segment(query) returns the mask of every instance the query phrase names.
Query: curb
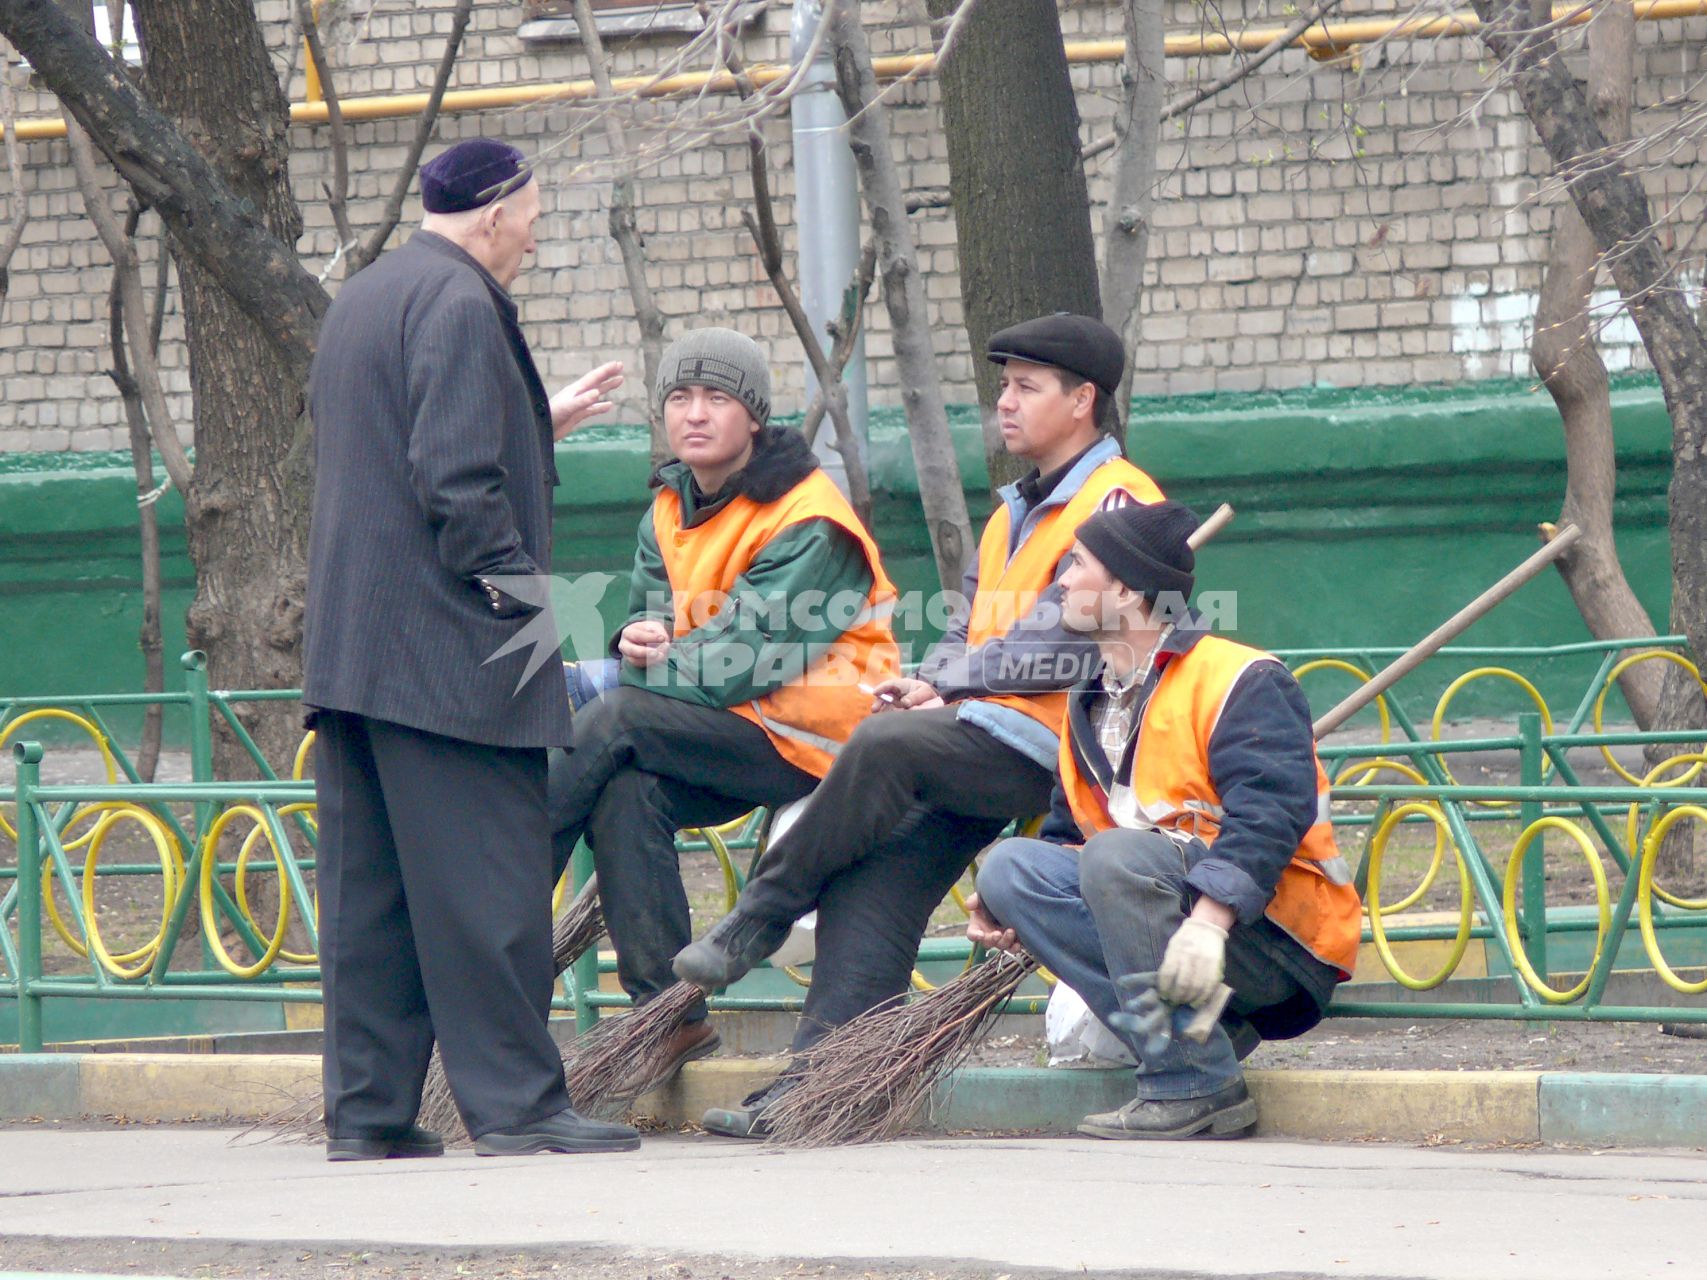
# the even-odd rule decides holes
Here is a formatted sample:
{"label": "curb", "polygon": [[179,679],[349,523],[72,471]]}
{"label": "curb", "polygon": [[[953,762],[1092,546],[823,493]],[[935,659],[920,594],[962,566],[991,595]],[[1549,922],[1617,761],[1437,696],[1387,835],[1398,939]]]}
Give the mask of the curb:
{"label": "curb", "polygon": [[[1547,1143],[1613,1147],[1707,1147],[1707,1076],[1510,1071],[1302,1070],[1250,1070],[1246,1079],[1259,1108],[1259,1135],[1321,1141],[1378,1140],[1409,1142]],[[122,1116],[132,1122],[221,1119],[254,1123],[319,1088],[320,1060],[312,1055],[83,1054],[0,1055],[0,1120]],[[937,1133],[1032,1131],[1071,1134],[1085,1114],[1117,1108],[1133,1096],[1128,1069],[964,1068],[938,1089],[922,1121],[925,1131]],[[774,1057],[702,1061],[689,1064],[672,1084],[640,1099],[635,1113],[654,1124],[673,1128],[696,1123],[708,1108],[734,1102],[772,1080],[787,1059]]]}

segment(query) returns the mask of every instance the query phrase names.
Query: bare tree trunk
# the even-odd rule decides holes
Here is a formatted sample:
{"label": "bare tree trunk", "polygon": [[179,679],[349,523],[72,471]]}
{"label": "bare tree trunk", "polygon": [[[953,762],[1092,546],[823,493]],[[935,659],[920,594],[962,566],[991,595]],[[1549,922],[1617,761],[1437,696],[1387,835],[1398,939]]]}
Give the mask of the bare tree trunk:
{"label": "bare tree trunk", "polygon": [[[214,688],[290,688],[300,683],[300,649],[310,485],[304,400],[305,362],[245,310],[172,224],[195,404],[197,467],[187,507],[187,536],[199,586],[185,623],[190,644],[207,651]],[[237,0],[213,0],[190,7],[167,0],[137,0],[136,9],[150,91],[228,186],[257,213],[277,244],[294,245],[302,226],[289,186],[286,130],[289,116],[250,4]],[[249,704],[239,715],[276,770],[286,765],[301,733],[293,709],[283,704]],[[233,738],[222,732],[216,738],[216,763],[223,777],[253,776],[255,769]]]}
{"label": "bare tree trunk", "polygon": [[1565,69],[1551,28],[1540,30],[1524,0],[1474,0],[1484,24],[1480,37],[1503,63],[1532,122],[1609,267],[1658,376],[1673,425],[1673,473],[1669,497],[1674,615],[1696,655],[1707,655],[1707,343],[1676,284],[1656,237],[1650,206],[1642,186],[1618,158],[1610,154],[1584,93]]}
{"label": "bare tree trunk", "polygon": [[1125,94],[1115,120],[1116,154],[1111,190],[1104,217],[1100,290],[1104,321],[1120,335],[1129,358],[1116,397],[1117,428],[1123,442],[1130,405],[1133,365],[1141,324],[1141,295],[1153,206],[1160,117],[1165,88],[1163,0],[1123,0],[1125,43],[1121,74]]}
{"label": "bare tree trunk", "polygon": [[[1095,245],[1078,134],[1079,117],[1054,0],[979,0],[977,10],[960,23],[952,53],[938,59],[937,78],[940,90],[959,253],[960,289],[984,426],[985,451],[992,488],[1017,477],[1027,466],[1006,451],[995,413],[1000,370],[982,358],[990,334],[1008,325],[1061,310],[1101,317]],[[929,13],[940,20],[959,10],[964,0],[926,0]]]}
{"label": "bare tree trunk", "polygon": [[589,0],[574,0],[577,25],[586,49],[590,72],[603,105],[605,130],[614,168],[609,223],[610,234],[619,246],[640,333],[645,384],[644,395],[650,427],[652,461],[657,464],[670,453],[660,404],[654,392],[663,351],[664,317],[654,298],[646,273],[646,259],[635,216],[634,186],[635,166],[616,108],[606,55]]}
{"label": "bare tree trunk", "polygon": [[17,137],[14,104],[7,75],[10,69],[9,59],[0,56],[0,132],[3,136],[10,182],[10,192],[7,198],[9,223],[0,245],[0,309],[2,309],[9,289],[9,264],[16,251],[29,219],[28,206],[22,184],[22,166]]}
{"label": "bare tree trunk", "polygon": [[[143,610],[138,643],[144,659],[144,692],[158,694],[164,692],[164,660],[162,626],[162,588],[159,533],[156,503],[162,492],[155,487],[150,432],[141,391],[126,351],[124,293],[116,271],[109,293],[109,341],[113,364],[110,375],[118,390],[125,413],[134,473],[137,482]],[[136,762],[137,773],[145,781],[154,781],[161,745],[163,709],[157,702],[146,707]],[[163,308],[168,256],[163,243],[159,255],[160,270],[155,299],[155,322],[149,326],[149,345],[138,357],[153,362],[157,356],[160,312]],[[132,244],[143,210],[132,200],[123,230]]]}
{"label": "bare tree trunk", "polygon": [[[1574,547],[1554,562],[1592,635],[1605,640],[1656,634],[1651,621],[1629,585],[1618,558],[1613,525],[1616,465],[1608,376],[1597,347],[1589,305],[1601,259],[1592,234],[1571,203],[1557,208],[1547,272],[1540,292],[1531,351],[1533,365],[1557,405],[1563,422],[1567,469],[1566,491],[1558,524],[1575,523],[1584,531]],[[1589,29],[1589,99],[1597,122],[1609,143],[1629,138],[1633,72],[1634,10],[1628,0],[1612,0]],[[1664,681],[1660,663],[1634,665],[1620,677],[1622,691],[1638,725],[1645,729],[1655,721]]]}
{"label": "bare tree trunk", "polygon": [[940,581],[945,589],[957,590],[974,542],[932,346],[929,317],[901,186],[892,154],[886,112],[881,104],[857,0],[842,0],[831,9],[831,32],[839,93],[849,118],[849,140],[860,175],[862,192],[877,249],[878,266],[889,316],[920,494]]}

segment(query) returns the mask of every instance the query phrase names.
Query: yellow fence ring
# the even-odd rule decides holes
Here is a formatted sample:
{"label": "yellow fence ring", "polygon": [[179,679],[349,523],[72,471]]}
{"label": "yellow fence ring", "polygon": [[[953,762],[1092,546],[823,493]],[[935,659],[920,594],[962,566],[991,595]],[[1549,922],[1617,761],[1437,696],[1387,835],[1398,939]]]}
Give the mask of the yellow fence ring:
{"label": "yellow fence ring", "polygon": [[1678,992],[1691,995],[1707,992],[1707,978],[1692,984],[1680,978],[1663,957],[1658,943],[1653,917],[1653,899],[1655,895],[1653,880],[1655,862],[1665,836],[1672,826],[1686,817],[1692,817],[1707,821],[1707,810],[1695,805],[1682,805],[1670,810],[1658,820],[1650,831],[1642,849],[1642,862],[1638,884],[1638,913],[1640,932],[1650,959],[1661,979]]}
{"label": "yellow fence ring", "polygon": [[[1301,681],[1304,676],[1319,670],[1337,670],[1353,675],[1362,683],[1366,683],[1372,678],[1370,674],[1349,661],[1335,658],[1319,658],[1307,662],[1292,670],[1291,674],[1295,680]],[[1385,744],[1390,740],[1391,720],[1386,694],[1378,695],[1375,703],[1380,723],[1380,744]]]}
{"label": "yellow fence ring", "polygon": [[[88,949],[103,968],[120,979],[135,979],[147,972],[164,941],[179,889],[181,859],[171,835],[157,816],[137,805],[116,805],[102,815],[90,834],[83,873],[82,896]],[[152,841],[161,864],[162,880],[162,913],[159,929],[151,940],[131,951],[115,954],[108,949],[100,933],[95,898],[99,857],[106,838],[113,826],[126,819],[141,825]]]}
{"label": "yellow fence ring", "polygon": [[[38,708],[16,717],[7,723],[0,735],[0,748],[26,725],[37,721],[58,720],[72,724],[92,739],[101,755],[108,785],[117,782],[117,765],[108,740],[92,721],[74,712],[60,708]],[[5,809],[9,806],[0,805],[0,829],[9,838],[15,841],[17,836],[16,828],[7,820]],[[74,845],[66,846],[67,851],[81,846],[89,837],[85,837]]]}
{"label": "yellow fence ring", "polygon": [[[1641,786],[1678,786],[1679,779],[1662,783],[1658,781],[1659,775],[1674,767],[1687,763],[1693,766],[1685,778],[1692,777],[1707,761],[1707,753],[1683,753],[1661,762],[1639,781]],[[1707,910],[1707,899],[1687,899],[1671,893],[1655,883],[1652,890],[1654,895],[1669,904],[1684,910]],[[1627,812],[1625,835],[1627,849],[1636,850],[1639,836],[1641,802],[1632,802]]]}
{"label": "yellow fence ring", "polygon": [[[1696,664],[1680,654],[1669,650],[1655,649],[1633,654],[1619,661],[1609,672],[1594,705],[1592,722],[1595,733],[1603,732],[1603,715],[1605,702],[1618,677],[1626,670],[1644,661],[1661,660],[1670,662],[1683,668],[1694,677],[1703,694],[1707,699],[1707,687]],[[1642,780],[1624,768],[1616,759],[1609,746],[1603,744],[1600,749],[1612,770],[1626,782],[1642,786]],[[1699,772],[1699,766],[1683,776],[1657,785],[1668,786],[1684,785]]]}
{"label": "yellow fence ring", "polygon": [[290,890],[287,879],[280,878],[280,911],[276,929],[263,954],[249,965],[241,965],[229,954],[220,938],[212,891],[215,877],[219,839],[229,825],[241,817],[253,821],[257,828],[245,839],[245,847],[264,833],[270,845],[273,841],[262,812],[252,805],[237,805],[224,811],[214,820],[202,842],[202,859],[198,898],[204,926],[204,936],[221,967],[233,976],[242,979],[253,978],[266,970],[280,953],[289,921]]}
{"label": "yellow fence ring", "polygon": [[[258,935],[265,936],[254,916],[248,902],[247,887],[248,866],[261,828],[257,827],[241,846],[235,869],[235,897],[243,916]],[[300,814],[311,827],[317,828],[314,816],[317,806],[312,802],[297,802],[282,807],[276,812],[280,820]],[[318,954],[293,952],[281,947],[277,957],[300,965],[318,963]],[[281,865],[279,871],[281,885],[285,882]],[[281,912],[284,908],[285,898],[281,893]]]}
{"label": "yellow fence ring", "polygon": [[[1334,781],[1333,785],[1365,785],[1370,777],[1379,772],[1393,772],[1419,785],[1428,785],[1425,776],[1413,766],[1396,760],[1376,759],[1347,766]],[[1435,822],[1435,845],[1430,865],[1418,886],[1404,899],[1385,908],[1387,913],[1399,913],[1409,908],[1422,898],[1433,885],[1443,864],[1445,851],[1449,847],[1457,847],[1443,824]],[[1347,784],[1344,779],[1352,772],[1362,772],[1363,780],[1357,783]],[[1366,900],[1363,910],[1368,915],[1368,904]]]}
{"label": "yellow fence ring", "polygon": [[291,780],[300,781],[305,779],[305,774],[311,752],[317,736],[315,731],[309,730],[301,741],[294,755],[291,776]]}
{"label": "yellow fence ring", "polygon": [[[1506,871],[1503,894],[1503,919],[1506,938],[1514,963],[1526,983],[1546,1002],[1556,1004],[1570,1003],[1585,993],[1600,958],[1611,922],[1611,905],[1607,881],[1598,850],[1579,826],[1563,817],[1549,815],[1538,819],[1523,831],[1513,849]],[[1555,990],[1535,971],[1522,945],[1516,913],[1516,898],[1523,860],[1531,843],[1547,830],[1559,831],[1571,837],[1585,857],[1595,885],[1598,920],[1594,952],[1581,981],[1566,991]]]}
{"label": "yellow fence ring", "polygon": [[1420,814],[1444,829],[1445,817],[1435,805],[1418,802],[1410,802],[1395,808],[1379,826],[1370,841],[1366,902],[1373,943],[1388,972],[1399,984],[1411,990],[1430,990],[1445,982],[1460,963],[1468,947],[1472,926],[1473,900],[1468,871],[1460,851],[1453,845],[1459,874],[1461,906],[1458,930],[1446,962],[1439,972],[1427,978],[1419,979],[1408,974],[1398,962],[1386,937],[1384,917],[1393,909],[1381,906],[1380,897],[1381,874],[1386,846],[1393,831],[1410,816]]}
{"label": "yellow fence ring", "polygon": [[[1519,673],[1501,667],[1485,667],[1471,670],[1458,677],[1447,687],[1437,705],[1431,725],[1431,740],[1442,741],[1441,733],[1447,709],[1455,696],[1465,687],[1479,679],[1493,678],[1506,680],[1517,685],[1531,698],[1540,714],[1544,733],[1552,734],[1553,722],[1550,711],[1544,699],[1534,684]],[[1511,807],[1517,805],[1516,801],[1484,800],[1471,803],[1491,808]],[[1458,785],[1443,755],[1439,759],[1440,770],[1450,784]],[[1551,771],[1551,761],[1544,761],[1542,771],[1543,780]]]}

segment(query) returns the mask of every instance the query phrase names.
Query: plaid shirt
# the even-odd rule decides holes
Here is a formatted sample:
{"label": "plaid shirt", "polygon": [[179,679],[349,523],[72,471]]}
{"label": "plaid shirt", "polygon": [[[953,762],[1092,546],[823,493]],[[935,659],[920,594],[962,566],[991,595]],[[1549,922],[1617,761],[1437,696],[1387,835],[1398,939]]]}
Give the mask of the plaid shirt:
{"label": "plaid shirt", "polygon": [[1123,679],[1115,676],[1106,662],[1099,674],[1104,696],[1098,700],[1093,712],[1099,745],[1115,771],[1115,777],[1107,793],[1110,815],[1118,826],[1129,828],[1149,827],[1151,823],[1140,821],[1129,776],[1120,776],[1121,767],[1127,763],[1127,749],[1139,725],[1143,710],[1153,689],[1157,655],[1174,629],[1170,623],[1162,631],[1146,658]]}

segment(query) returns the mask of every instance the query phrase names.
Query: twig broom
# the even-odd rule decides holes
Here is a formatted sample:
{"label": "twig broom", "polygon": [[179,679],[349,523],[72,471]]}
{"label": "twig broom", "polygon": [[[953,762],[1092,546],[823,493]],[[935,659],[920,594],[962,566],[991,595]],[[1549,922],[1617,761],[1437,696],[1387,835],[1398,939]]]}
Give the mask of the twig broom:
{"label": "twig broom", "polygon": [[[851,1020],[804,1053],[799,1081],[767,1108],[766,1119],[775,1142],[798,1146],[821,1146],[875,1140],[895,1134],[911,1120],[936,1086],[978,1044],[995,1013],[1037,964],[1023,952],[980,964],[950,982],[906,1004],[880,1008]],[[1319,738],[1349,718],[1531,578],[1572,545],[1581,531],[1568,524],[1538,551],[1313,724],[1313,735]],[[1227,522],[1220,510],[1191,537],[1194,549]]]}

